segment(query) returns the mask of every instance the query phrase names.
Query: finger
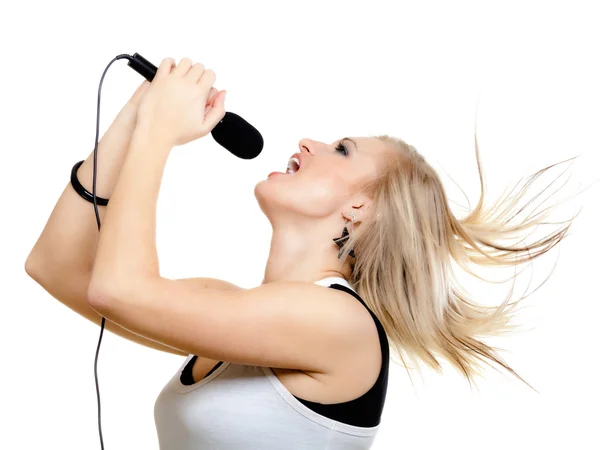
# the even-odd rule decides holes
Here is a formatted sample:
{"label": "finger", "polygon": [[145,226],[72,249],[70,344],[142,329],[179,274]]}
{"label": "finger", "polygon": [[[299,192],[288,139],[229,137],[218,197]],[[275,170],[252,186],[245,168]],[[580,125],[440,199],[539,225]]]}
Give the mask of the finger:
{"label": "finger", "polygon": [[225,115],[225,102],[226,90],[219,92],[213,103],[213,107],[205,116],[205,124],[209,126],[211,130],[222,120]]}
{"label": "finger", "polygon": [[190,58],[185,57],[183,58],[182,58],[177,66],[173,71],[173,73],[177,75],[182,77],[186,75],[192,66],[192,62]]}
{"label": "finger", "polygon": [[208,93],[213,86],[216,80],[216,73],[211,69],[206,69],[197,84],[200,90],[204,95],[208,95]]}
{"label": "finger", "polygon": [[192,67],[187,74],[191,82],[196,83],[199,81],[203,74],[205,70],[205,69],[204,65],[200,63],[195,63]]}
{"label": "finger", "polygon": [[212,87],[208,97],[206,105],[204,115],[205,113],[205,119],[206,121],[206,117],[209,112],[214,106],[214,102],[219,92],[216,88]]}
{"label": "finger", "polygon": [[[216,95],[211,104],[211,107],[215,107],[215,101],[217,100],[217,96]],[[224,96],[225,95],[227,91],[226,90],[222,90],[218,92],[220,93]]]}
{"label": "finger", "polygon": [[173,58],[169,57],[168,58],[164,58],[158,68],[156,74],[154,78],[161,78],[169,74],[174,66],[175,66],[175,61]]}
{"label": "finger", "polygon": [[209,104],[212,108],[212,103],[214,99],[218,93],[219,92],[216,88],[212,87],[208,95],[206,105],[208,106]]}

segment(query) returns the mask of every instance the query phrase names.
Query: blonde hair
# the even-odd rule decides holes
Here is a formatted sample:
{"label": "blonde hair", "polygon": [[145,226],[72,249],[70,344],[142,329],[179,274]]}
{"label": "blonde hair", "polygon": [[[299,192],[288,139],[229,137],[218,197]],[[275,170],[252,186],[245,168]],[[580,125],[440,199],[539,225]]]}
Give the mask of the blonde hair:
{"label": "blonde hair", "polygon": [[482,279],[474,270],[474,265],[498,267],[514,266],[534,260],[556,246],[566,235],[576,214],[555,231],[526,245],[522,241],[540,225],[556,205],[538,211],[540,204],[519,223],[512,220],[533,202],[518,208],[518,203],[533,182],[549,169],[574,158],[544,168],[529,177],[524,185],[515,192],[519,184],[489,207],[484,206],[484,179],[476,136],[475,146],[481,191],[479,201],[467,216],[459,220],[452,212],[442,183],[437,173],[413,147],[400,139],[384,135],[376,137],[396,150],[379,177],[365,186],[371,197],[376,212],[357,227],[344,246],[340,258],[342,265],[351,248],[355,248],[356,258],[352,263],[351,283],[362,298],[382,322],[390,343],[392,359],[398,354],[404,368],[409,358],[419,370],[419,360],[441,373],[440,356],[450,362],[473,386],[475,375],[481,376],[482,362],[494,368],[490,362],[498,364],[535,390],[500,357],[496,348],[484,343],[480,338],[503,335],[518,328],[513,323],[518,305],[526,296],[511,302],[512,290],[500,306],[486,306],[475,303],[458,281],[455,269],[463,269],[466,273]]}

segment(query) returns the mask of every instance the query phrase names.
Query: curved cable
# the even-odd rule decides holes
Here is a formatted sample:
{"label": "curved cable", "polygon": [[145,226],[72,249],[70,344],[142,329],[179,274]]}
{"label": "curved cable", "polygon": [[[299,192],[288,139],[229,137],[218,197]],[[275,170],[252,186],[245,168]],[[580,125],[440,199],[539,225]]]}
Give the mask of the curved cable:
{"label": "curved cable", "polygon": [[[122,59],[127,59],[131,61],[133,57],[127,54],[122,54],[117,56],[108,64],[103,73],[99,84],[97,106],[96,133],[95,139],[93,167],[93,182],[92,191],[94,208],[98,229],[99,232],[101,228],[101,223],[99,215],[96,194],[97,164],[97,154],[99,133],[100,117],[100,107],[101,91],[104,78],[111,65],[116,61]],[[94,373],[96,388],[98,411],[98,425],[101,449],[104,450],[104,446],[101,423],[101,406],[100,395],[97,371],[97,367],[99,352],[105,326],[105,318],[102,317],[100,332],[94,363]]]}

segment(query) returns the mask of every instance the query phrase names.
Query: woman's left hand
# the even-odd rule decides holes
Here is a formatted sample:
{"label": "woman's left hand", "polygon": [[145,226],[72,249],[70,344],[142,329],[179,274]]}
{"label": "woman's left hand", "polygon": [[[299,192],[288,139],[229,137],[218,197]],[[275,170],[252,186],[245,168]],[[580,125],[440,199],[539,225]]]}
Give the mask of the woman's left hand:
{"label": "woman's left hand", "polygon": [[209,95],[216,90],[212,87],[216,79],[215,71],[209,69],[205,70],[204,66],[199,63],[193,64],[189,58],[183,58],[177,66],[173,58],[165,58],[161,63],[154,78],[139,107],[137,127],[149,130],[154,138],[158,138],[171,147],[182,145],[206,135],[218,124],[225,115],[224,101],[225,97],[225,91],[221,91],[214,95]]}

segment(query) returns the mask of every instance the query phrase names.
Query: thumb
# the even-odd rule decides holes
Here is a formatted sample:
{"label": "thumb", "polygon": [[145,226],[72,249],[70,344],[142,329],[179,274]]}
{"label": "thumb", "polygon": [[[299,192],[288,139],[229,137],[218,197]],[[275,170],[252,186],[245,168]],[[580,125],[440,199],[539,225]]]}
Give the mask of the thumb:
{"label": "thumb", "polygon": [[224,101],[225,103],[226,90],[222,90],[224,91],[220,91],[214,99],[212,108],[208,112],[205,117],[205,124],[209,126],[211,130],[222,120],[225,115],[225,110]]}

